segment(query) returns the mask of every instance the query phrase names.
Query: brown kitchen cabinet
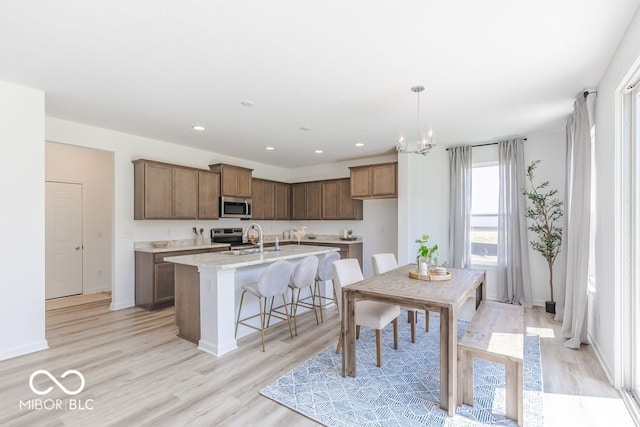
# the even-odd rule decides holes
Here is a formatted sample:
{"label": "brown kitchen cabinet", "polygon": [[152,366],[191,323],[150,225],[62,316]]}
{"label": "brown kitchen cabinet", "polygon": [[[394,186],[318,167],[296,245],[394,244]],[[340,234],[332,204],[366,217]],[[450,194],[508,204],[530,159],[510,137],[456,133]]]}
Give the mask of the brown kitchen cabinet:
{"label": "brown kitchen cabinet", "polygon": [[274,219],[279,220],[290,220],[290,211],[289,209],[291,196],[290,195],[290,185],[286,183],[279,182],[275,182],[275,203],[275,215]]}
{"label": "brown kitchen cabinet", "polygon": [[218,196],[208,190],[208,186],[215,185],[215,178],[201,173],[213,174],[211,172],[175,165],[143,159],[134,160],[134,219],[214,219],[212,209],[217,210]]}
{"label": "brown kitchen cabinet", "polygon": [[342,179],[322,181],[322,219],[351,220],[363,220],[363,204],[362,200],[352,199],[350,193],[350,179],[346,178]]}
{"label": "brown kitchen cabinet", "polygon": [[296,183],[291,185],[291,197],[292,209],[291,220],[317,220],[322,219],[322,181],[310,182]]}
{"label": "brown kitchen cabinet", "polygon": [[350,167],[351,191],[351,197],[359,199],[397,198],[397,162],[386,163],[362,166]]}
{"label": "brown kitchen cabinet", "polygon": [[198,219],[219,219],[220,175],[220,174],[203,170],[198,172]]}
{"label": "brown kitchen cabinet", "polygon": [[252,219],[259,220],[271,220],[276,219],[276,182],[262,179],[252,178],[252,193],[251,197],[252,201]]}
{"label": "brown kitchen cabinet", "polygon": [[306,245],[336,247],[340,249],[340,253],[341,259],[356,258],[359,262],[362,269],[363,255],[363,242],[355,242],[347,244],[337,243],[332,243],[318,242],[306,240],[301,242],[301,244]]}
{"label": "brown kitchen cabinet", "polygon": [[221,196],[244,197],[248,198],[252,197],[252,169],[226,164],[220,163],[209,165],[211,171],[220,173],[221,179]]}
{"label": "brown kitchen cabinet", "polygon": [[226,246],[219,248],[208,248],[157,253],[153,253],[138,251],[135,252],[135,305],[150,310],[154,310],[166,306],[173,305],[175,292],[174,281],[174,270],[175,264],[163,261],[166,257],[197,254],[201,253],[216,252],[226,250]]}

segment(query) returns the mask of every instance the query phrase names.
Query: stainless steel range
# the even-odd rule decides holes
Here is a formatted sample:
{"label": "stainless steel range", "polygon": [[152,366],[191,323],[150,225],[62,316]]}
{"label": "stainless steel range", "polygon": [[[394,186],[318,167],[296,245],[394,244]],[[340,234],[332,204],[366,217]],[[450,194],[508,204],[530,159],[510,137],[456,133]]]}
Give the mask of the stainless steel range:
{"label": "stainless steel range", "polygon": [[211,229],[211,241],[214,243],[224,243],[229,244],[232,249],[239,249],[256,248],[259,246],[248,242],[243,242],[243,229],[239,227],[237,228],[215,228]]}

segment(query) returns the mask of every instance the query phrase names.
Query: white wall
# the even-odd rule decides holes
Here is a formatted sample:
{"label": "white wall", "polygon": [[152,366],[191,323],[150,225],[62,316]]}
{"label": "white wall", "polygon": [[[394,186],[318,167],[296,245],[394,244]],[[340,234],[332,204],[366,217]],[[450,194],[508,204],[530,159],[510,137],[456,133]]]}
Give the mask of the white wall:
{"label": "white wall", "polygon": [[0,159],[0,185],[2,189],[2,207],[0,231],[4,244],[0,245],[0,268],[3,273],[1,282],[2,294],[0,301],[0,360],[48,348],[45,336],[44,301],[44,121],[44,93],[39,91],[0,81],[0,139],[6,148]]}
{"label": "white wall", "polygon": [[616,93],[627,73],[640,57],[640,11],[636,13],[599,84],[596,105],[595,133],[596,217],[591,219],[596,221],[596,247],[595,292],[590,295],[589,331],[590,339],[600,358],[607,373],[617,387],[622,387],[622,350],[621,287],[621,279],[616,263],[619,252],[616,230],[620,205],[618,191],[616,184],[620,177],[619,159],[616,158],[616,147],[620,142],[618,132],[619,101],[616,97]]}
{"label": "white wall", "polygon": [[[435,148],[427,156],[403,155],[399,156],[399,176],[400,188],[398,202],[398,218],[402,220],[398,225],[398,250],[401,262],[415,262],[417,247],[415,240],[424,233],[430,235],[430,244],[438,244],[441,262],[448,259],[449,201],[449,171],[448,152],[443,148]],[[536,159],[542,160],[536,175],[539,179],[549,180],[551,186],[559,190],[558,196],[562,199],[564,192],[564,164],[566,143],[564,130],[553,130],[527,135],[528,139],[525,143],[525,165]],[[547,267],[542,257],[530,249],[529,254],[534,304],[543,305],[549,294]],[[497,146],[474,147],[472,154],[473,161],[497,161]],[[492,299],[497,298],[497,289],[495,268],[481,266],[473,267],[487,270],[487,298]],[[559,258],[554,268],[554,276],[561,270],[563,260]],[[530,235],[529,240],[534,237]]]}
{"label": "white wall", "polygon": [[111,290],[112,284],[112,250],[113,186],[114,182],[113,169],[113,152],[48,142],[45,145],[45,180],[70,183],[78,183],[82,185],[83,248],[83,293],[93,293],[105,290]]}

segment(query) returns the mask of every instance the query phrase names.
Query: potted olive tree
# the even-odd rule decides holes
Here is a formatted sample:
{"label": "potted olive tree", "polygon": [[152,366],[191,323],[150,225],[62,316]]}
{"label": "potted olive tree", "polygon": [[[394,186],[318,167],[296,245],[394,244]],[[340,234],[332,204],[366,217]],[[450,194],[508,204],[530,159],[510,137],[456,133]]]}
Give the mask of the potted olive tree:
{"label": "potted olive tree", "polygon": [[535,170],[541,161],[536,159],[527,168],[526,175],[530,185],[530,190],[522,190],[530,203],[526,209],[525,215],[531,222],[528,229],[538,237],[530,242],[532,248],[543,256],[547,263],[549,272],[550,300],[545,303],[547,313],[555,313],[555,307],[553,281],[553,265],[560,250],[562,239],[562,228],[557,225],[563,215],[562,206],[563,202],[556,197],[558,190],[549,188],[549,181],[545,181],[537,185],[533,183]]}

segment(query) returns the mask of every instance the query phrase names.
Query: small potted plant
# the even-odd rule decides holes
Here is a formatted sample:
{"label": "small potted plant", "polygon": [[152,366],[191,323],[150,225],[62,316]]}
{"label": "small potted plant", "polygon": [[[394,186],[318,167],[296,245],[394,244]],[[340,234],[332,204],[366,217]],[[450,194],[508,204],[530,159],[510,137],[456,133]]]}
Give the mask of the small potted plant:
{"label": "small potted plant", "polygon": [[423,234],[420,239],[416,239],[415,242],[421,244],[418,248],[417,259],[417,263],[420,274],[427,274],[431,266],[432,262],[435,258],[438,248],[437,244],[432,246],[428,246],[427,243],[429,239],[429,235]]}

